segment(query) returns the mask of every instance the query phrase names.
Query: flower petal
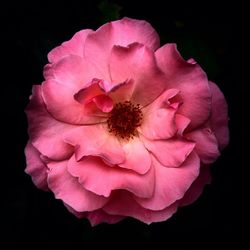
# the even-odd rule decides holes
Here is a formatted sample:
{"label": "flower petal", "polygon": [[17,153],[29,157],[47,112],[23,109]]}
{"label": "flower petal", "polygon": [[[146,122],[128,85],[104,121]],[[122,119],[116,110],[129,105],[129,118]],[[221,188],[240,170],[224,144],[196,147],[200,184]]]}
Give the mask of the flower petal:
{"label": "flower petal", "polygon": [[195,130],[185,135],[186,138],[195,142],[196,143],[195,148],[196,153],[197,153],[201,160],[204,164],[210,164],[212,163],[219,157],[220,153],[218,147],[218,143],[216,138],[210,128],[203,128],[201,129]]}
{"label": "flower petal", "polygon": [[177,210],[178,204],[178,202],[176,202],[164,209],[159,211],[154,211],[141,207],[133,198],[131,194],[125,191],[118,191],[112,198],[104,207],[103,210],[107,213],[111,215],[129,216],[139,220],[145,223],[150,224],[153,222],[157,222],[164,221],[171,217]]}
{"label": "flower petal", "polygon": [[152,156],[153,166],[155,169],[155,191],[152,197],[148,199],[146,199],[135,197],[134,199],[143,207],[152,210],[160,210],[164,209],[183,197],[190,186],[192,184],[199,174],[200,164],[199,157],[193,151],[189,156],[183,164],[178,168],[167,168],[162,165],[158,160],[153,157]]}
{"label": "flower petal", "polygon": [[211,121],[211,125],[219,144],[220,150],[222,150],[229,142],[229,138],[228,119],[229,121],[228,114],[228,109],[227,104],[225,98],[223,94],[215,83],[211,82],[210,81],[210,86],[212,93],[212,108]]}
{"label": "flower petal", "polygon": [[87,109],[80,103],[74,99],[74,95],[73,90],[69,88],[60,84],[54,80],[50,79],[42,83],[42,93],[43,97],[46,107],[49,112],[54,118],[58,120],[66,123],[78,125],[85,124],[93,124],[101,122],[107,119],[103,116],[98,116],[98,114],[93,113],[89,113],[89,109]]}
{"label": "flower petal", "polygon": [[192,184],[181,200],[180,203],[181,206],[185,206],[190,204],[197,200],[201,194],[205,186],[205,185],[210,184],[211,180],[211,178],[209,166],[202,166],[200,170],[200,173],[198,177]]}
{"label": "flower petal", "polygon": [[95,226],[102,223],[114,224],[117,223],[125,218],[124,216],[112,215],[110,215],[104,212],[103,210],[99,209],[100,210],[93,211],[88,213],[87,217],[89,220],[91,224],[91,226]]}
{"label": "flower petal", "polygon": [[149,153],[142,143],[139,138],[135,137],[134,138],[126,143],[123,143],[122,146],[125,153],[125,160],[123,163],[119,164],[120,167],[132,170],[140,174],[144,174],[150,169],[151,165],[151,157]]}
{"label": "flower petal", "polygon": [[75,146],[76,159],[79,160],[85,156],[99,156],[103,158],[107,162],[111,164],[119,164],[125,161],[125,154],[118,140],[114,137],[109,134],[107,128],[102,124],[96,124],[98,125],[84,126],[80,126],[72,130],[68,133],[64,135],[64,140],[71,145]]}
{"label": "flower petal", "polygon": [[178,114],[176,114],[175,119],[175,121],[177,129],[177,134],[182,136],[185,131],[186,127],[187,128],[191,121],[190,119],[182,115]]}
{"label": "flower petal", "polygon": [[141,138],[146,148],[166,167],[179,167],[186,159],[193,150],[195,146],[195,143],[187,141],[183,139],[178,139],[156,140],[149,140],[142,136],[141,137]]}
{"label": "flower petal", "polygon": [[41,94],[41,87],[36,84],[33,88],[31,99],[29,104],[26,109],[26,113],[28,117],[29,126],[28,131],[30,138],[31,142],[38,151],[42,154],[46,156],[51,159],[57,160],[61,160],[69,157],[73,152],[73,147],[72,147],[63,141],[62,134],[71,129],[75,127],[68,124],[62,123],[54,119],[47,111],[44,104]]}
{"label": "flower petal", "polygon": [[82,30],[76,33],[70,40],[63,43],[59,46],[50,51],[48,55],[48,59],[50,63],[54,63],[58,61],[64,57],[70,55],[77,55],[83,57],[83,51],[86,37],[93,31],[89,29],[84,29],[86,30]]}
{"label": "flower petal", "polygon": [[67,170],[67,165],[68,161],[62,161],[60,162],[54,162],[48,163],[49,170],[48,175],[48,185],[50,189],[54,192],[56,199],[60,199],[71,207],[78,212],[91,211],[98,209],[104,206],[108,199],[102,196],[99,196],[89,191],[84,189],[81,184],[78,183],[77,179],[70,175]]}
{"label": "flower petal", "polygon": [[24,171],[32,177],[32,180],[37,187],[46,191],[48,190],[47,177],[47,167],[45,163],[41,160],[39,151],[32,145],[30,141],[29,141],[26,146],[25,149],[26,163],[27,165]]}
{"label": "flower petal", "polygon": [[131,78],[134,82],[133,90],[131,98],[131,102],[138,103],[143,106],[144,106],[150,103],[158,97],[166,88],[166,81],[165,76],[159,69],[156,63],[154,53],[145,46],[137,43],[133,43],[127,47],[115,46],[113,47],[109,63],[110,67],[111,77],[114,82],[123,82]]}
{"label": "flower petal", "polygon": [[129,191],[140,197],[149,197],[152,195],[154,188],[154,170],[155,169],[151,168],[146,175],[140,175],[134,172],[120,168],[116,166],[111,167],[106,164],[98,157],[89,156],[83,158],[79,161],[77,161],[73,155],[69,162],[68,166],[68,170],[70,174],[78,178],[79,181],[84,188],[98,195],[109,197],[112,190],[120,189],[124,189]]}
{"label": "flower petal", "polygon": [[206,74],[205,73],[198,64],[190,63],[186,62],[180,55],[176,48],[176,44],[167,44],[156,51],[155,55],[158,64],[161,69],[165,73],[168,80],[167,82],[169,88],[178,88],[181,92],[180,94],[183,100],[183,103],[180,107],[178,113],[179,113],[187,117],[191,120],[190,127],[194,128],[200,125],[205,122],[208,118],[210,114],[211,106],[211,94]]}
{"label": "flower petal", "polygon": [[110,76],[108,67],[108,63],[110,55],[111,50],[114,45],[127,46],[132,43],[137,42],[145,45],[153,50],[157,49],[159,46],[159,38],[156,32],[148,22],[131,19],[129,18],[122,18],[124,19],[105,24],[96,31],[88,35],[85,45],[84,54],[87,59],[92,62],[94,66],[100,70],[105,77],[106,75],[106,80],[110,80],[109,78]]}

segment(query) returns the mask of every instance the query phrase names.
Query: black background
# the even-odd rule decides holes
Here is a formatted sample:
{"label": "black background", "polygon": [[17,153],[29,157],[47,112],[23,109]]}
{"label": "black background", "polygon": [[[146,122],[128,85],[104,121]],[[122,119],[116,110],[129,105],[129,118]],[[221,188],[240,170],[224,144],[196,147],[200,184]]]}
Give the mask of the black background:
{"label": "black background", "polygon": [[[169,42],[176,42],[185,59],[192,57],[196,59],[207,73],[209,78],[217,83],[224,93],[229,104],[229,108],[231,139],[230,144],[212,167],[213,180],[211,185],[207,186],[198,201],[191,205],[180,209],[172,218],[165,222],[156,223],[149,226],[129,218],[115,225],[103,224],[92,228],[87,220],[78,220],[66,210],[60,201],[54,199],[53,194],[38,190],[31,181],[30,177],[24,173],[25,161],[23,150],[28,138],[26,117],[23,111],[27,104],[32,85],[42,83],[42,69],[47,60],[46,55],[53,47],[71,38],[75,32],[87,28],[97,29],[109,17],[98,6],[101,1],[85,1],[35,1],[31,2],[13,1],[1,6],[1,30],[3,45],[1,49],[1,56],[4,63],[1,86],[1,117],[3,146],[2,155],[3,162],[1,176],[3,208],[1,224],[1,236],[0,249],[25,247],[63,249],[89,249],[95,246],[112,246],[117,248],[124,245],[132,246],[137,243],[140,247],[153,246],[162,243],[169,249],[177,249],[180,244],[190,250],[201,238],[206,238],[205,242],[213,247],[213,242],[218,238],[222,243],[229,242],[234,232],[233,220],[234,214],[232,201],[234,177],[233,170],[235,166],[239,167],[238,159],[241,155],[240,138],[247,124],[240,126],[241,117],[241,101],[246,81],[241,73],[243,65],[241,58],[242,50],[245,45],[239,41],[242,37],[239,32],[243,21],[239,17],[243,15],[236,7],[229,4],[220,6],[216,4],[203,2],[198,5],[190,2],[185,4],[153,1],[147,3],[136,1],[110,1],[112,7],[113,2],[121,7],[120,17],[126,16],[149,21],[160,35],[162,44]],[[169,248],[169,243],[174,244],[175,248]]]}

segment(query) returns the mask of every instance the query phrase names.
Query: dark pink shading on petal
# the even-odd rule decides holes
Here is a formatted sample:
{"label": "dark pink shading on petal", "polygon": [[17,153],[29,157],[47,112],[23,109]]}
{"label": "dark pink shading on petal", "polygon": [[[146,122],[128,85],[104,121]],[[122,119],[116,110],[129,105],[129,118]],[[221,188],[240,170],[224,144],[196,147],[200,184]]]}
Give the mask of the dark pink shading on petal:
{"label": "dark pink shading on petal", "polygon": [[114,46],[111,52],[110,61],[109,61],[111,77],[114,82],[123,82],[131,78],[134,82],[133,89],[131,92],[131,96],[130,100],[134,103],[144,106],[150,103],[158,97],[166,88],[166,81],[165,76],[159,69],[156,63],[154,53],[145,46],[141,44],[135,43],[128,46],[129,47]]}
{"label": "dark pink shading on petal", "polygon": [[118,189],[124,189],[129,191],[140,197],[151,197],[154,189],[154,169],[152,168],[144,175],[140,175],[132,171],[126,170],[115,166],[111,167],[104,163],[100,158],[91,156],[82,158],[80,161],[76,161],[75,157],[73,155],[69,162],[68,166],[68,170],[71,175],[77,177],[82,186],[86,189],[92,192],[102,196],[109,197],[112,191]]}
{"label": "dark pink shading on petal", "polygon": [[41,160],[39,151],[35,148],[32,145],[30,141],[29,141],[26,146],[25,148],[25,152],[27,167],[26,165],[25,172],[28,174],[32,177],[32,180],[37,187],[46,191],[48,191],[47,176],[47,167],[45,163]]}
{"label": "dark pink shading on petal", "polygon": [[33,88],[31,99],[29,104],[26,109],[26,113],[28,118],[29,125],[28,132],[30,137],[30,141],[39,152],[44,155],[54,160],[62,160],[68,158],[73,152],[73,147],[72,147],[63,141],[62,134],[71,129],[75,127],[68,124],[62,123],[54,119],[47,111],[42,98],[41,93],[41,87],[36,84]]}
{"label": "dark pink shading on petal", "polygon": [[138,137],[134,137],[134,138],[126,143],[122,143],[122,146],[125,153],[125,160],[123,163],[119,164],[120,167],[132,170],[140,174],[145,174],[150,169],[151,165],[151,156]]}
{"label": "dark pink shading on petal", "polygon": [[166,75],[168,88],[176,88],[180,90],[180,94],[183,100],[183,103],[180,107],[178,113],[179,113],[187,117],[191,120],[190,127],[193,128],[197,127],[206,121],[209,117],[211,109],[211,94],[206,74],[205,73],[198,64],[190,63],[186,62],[181,56],[178,51],[175,44],[167,44],[157,50],[155,54],[158,65],[161,69]]}
{"label": "dark pink shading on petal", "polygon": [[68,161],[62,161],[60,162],[52,162],[48,164],[49,171],[48,172],[48,185],[55,195],[55,198],[60,199],[65,203],[71,207],[76,211],[79,212],[92,211],[101,208],[109,200],[103,196],[99,196],[83,188],[83,186],[78,182],[77,178],[73,177],[68,173],[67,168]]}
{"label": "dark pink shading on petal", "polygon": [[72,130],[68,133],[64,135],[64,140],[71,145],[73,145],[75,148],[76,159],[79,160],[85,156],[98,156],[103,158],[107,162],[111,164],[119,164],[125,161],[125,154],[123,150],[121,145],[117,139],[109,134],[105,125],[101,124],[86,126],[80,126]]}
{"label": "dark pink shading on petal", "polygon": [[152,162],[153,160],[153,166],[155,169],[155,189],[154,193],[152,197],[148,199],[146,199],[135,197],[135,200],[143,207],[152,210],[160,210],[164,209],[183,197],[191,185],[197,177],[199,175],[200,163],[198,156],[193,152],[179,168],[167,168],[162,165],[158,160],[153,157]]}
{"label": "dark pink shading on petal", "polygon": [[201,194],[205,186],[205,185],[210,184],[211,180],[211,178],[209,166],[202,166],[200,170],[200,173],[198,177],[193,183],[189,189],[185,194],[183,198],[180,200],[180,204],[181,206],[185,206],[190,204],[197,200]]}
{"label": "dark pink shading on petal", "polygon": [[175,121],[177,129],[177,134],[182,136],[186,128],[187,128],[191,121],[190,119],[182,115],[178,114],[176,114],[175,117]]}
{"label": "dark pink shading on petal", "polygon": [[146,148],[166,167],[179,167],[186,159],[193,150],[195,146],[195,143],[184,140],[185,139],[180,139],[176,138],[164,140],[149,140],[142,136],[141,137],[141,138]]}
{"label": "dark pink shading on petal", "polygon": [[228,109],[227,104],[225,98],[223,94],[215,83],[211,82],[210,81],[210,86],[212,93],[212,105],[211,122],[211,126],[218,141],[220,150],[224,149],[225,147],[229,142],[229,138],[228,119],[229,121],[228,114]]}
{"label": "dark pink shading on petal", "polygon": [[219,157],[220,153],[218,147],[218,143],[216,138],[210,128],[200,128],[202,129],[195,130],[191,132],[186,134],[185,137],[195,142],[196,143],[195,148],[196,153],[197,153],[201,160],[204,164],[210,164],[212,163]]}
{"label": "dark pink shading on petal", "polygon": [[122,18],[124,19],[105,24],[96,31],[88,35],[85,45],[84,54],[87,60],[91,61],[95,67],[99,69],[106,78],[106,80],[110,80],[110,74],[108,66],[110,54],[111,50],[114,45],[124,46],[125,47],[132,43],[137,42],[145,45],[151,49],[156,50],[159,46],[159,38],[156,32],[148,22],[131,19],[129,18]]}
{"label": "dark pink shading on petal", "polygon": [[112,198],[104,207],[103,210],[107,213],[111,215],[116,215],[127,216],[132,217],[141,221],[145,223],[150,224],[153,222],[157,222],[164,221],[171,217],[177,210],[178,206],[178,201],[174,203],[168,207],[162,210],[156,211],[149,210],[142,207],[134,200],[131,194],[125,191],[118,191]]}
{"label": "dark pink shading on petal", "polygon": [[124,216],[112,215],[110,215],[106,213],[101,209],[98,210],[90,212],[88,212],[87,218],[88,218],[91,224],[91,226],[95,226],[102,223],[114,224],[117,223],[125,218]]}
{"label": "dark pink shading on petal", "polygon": [[89,29],[84,29],[86,30],[82,30],[76,33],[70,40],[63,43],[59,46],[50,51],[48,55],[48,59],[50,63],[55,63],[64,57],[70,55],[77,55],[83,57],[83,53],[85,41],[86,37],[93,31]]}

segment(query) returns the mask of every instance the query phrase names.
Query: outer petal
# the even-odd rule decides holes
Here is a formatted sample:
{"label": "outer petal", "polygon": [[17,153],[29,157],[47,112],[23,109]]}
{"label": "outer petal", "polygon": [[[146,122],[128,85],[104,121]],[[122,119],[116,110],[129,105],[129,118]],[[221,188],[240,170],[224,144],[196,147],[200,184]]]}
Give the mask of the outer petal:
{"label": "outer petal", "polygon": [[116,215],[127,216],[132,217],[141,221],[145,223],[150,224],[153,222],[157,222],[164,221],[171,217],[177,210],[178,205],[178,201],[168,207],[162,210],[158,211],[153,211],[142,207],[133,199],[132,195],[127,192],[123,191],[118,191],[112,198],[104,207],[103,210],[107,213],[111,215]]}
{"label": "outer petal", "polygon": [[80,182],[84,188],[90,191],[102,196],[109,197],[112,190],[120,189],[124,189],[129,191],[140,197],[149,197],[152,195],[154,188],[154,170],[152,167],[149,172],[143,176],[128,170],[126,170],[116,167],[111,167],[105,164],[100,158],[96,157],[84,157],[81,161],[77,161],[73,155],[69,162],[68,166],[68,170],[72,176],[78,177]]}
{"label": "outer petal", "polygon": [[205,185],[210,184],[211,180],[210,170],[208,166],[202,166],[200,170],[200,173],[198,177],[193,183],[189,189],[181,200],[181,206],[189,205],[190,204],[197,200],[198,198],[201,194],[205,186]]}
{"label": "outer petal", "polygon": [[153,50],[157,49],[159,46],[159,38],[156,32],[148,22],[142,21],[127,18],[123,18],[122,20],[112,22],[106,24],[102,26],[95,32],[89,34],[86,40],[84,53],[85,57],[89,60],[104,74],[109,81],[108,77],[110,76],[108,67],[108,63],[111,50],[114,45],[124,46],[125,47],[132,43],[137,42],[145,45]]}
{"label": "outer petal", "polygon": [[135,171],[140,174],[144,174],[150,169],[151,165],[151,157],[149,153],[142,143],[139,138],[136,137],[126,143],[123,143],[123,149],[125,152],[125,160],[123,163],[119,164],[120,167],[128,169]]}
{"label": "outer petal", "polygon": [[121,163],[125,161],[125,155],[123,150],[120,144],[117,139],[109,134],[107,130],[103,124],[97,124],[99,125],[85,126],[80,126],[76,129],[72,130],[64,136],[64,140],[71,145],[75,146],[76,154],[76,159],[79,160],[85,156],[99,156],[103,158],[107,162],[111,164],[117,164]]}
{"label": "outer petal", "polygon": [[28,134],[29,132],[30,139],[35,148],[44,155],[52,159],[57,160],[61,160],[69,157],[73,153],[73,148],[69,145],[63,141],[62,136],[63,133],[73,128],[74,126],[59,122],[52,117],[47,111],[41,96],[41,87],[37,85],[33,86],[33,91],[29,105],[26,109],[26,113],[28,117],[29,125]]}
{"label": "outer petal", "polygon": [[27,165],[25,169],[25,172],[31,176],[34,183],[38,188],[48,191],[47,178],[47,167],[42,160],[41,160],[39,151],[35,148],[32,146],[31,142],[28,142],[26,146],[25,151]]}
{"label": "outer petal", "polygon": [[226,101],[223,94],[220,90],[217,85],[212,82],[210,82],[210,86],[212,93],[212,108],[211,121],[211,125],[219,144],[220,149],[222,150],[227,145],[229,141],[229,137],[228,120],[229,120],[228,115],[228,109]]}
{"label": "outer petal", "polygon": [[103,196],[99,196],[91,192],[84,189],[81,184],[78,183],[77,179],[70,175],[67,170],[67,161],[62,161],[60,162],[52,162],[48,164],[49,169],[48,176],[48,185],[50,189],[54,192],[56,198],[61,200],[68,205],[78,212],[91,211],[101,208],[109,200]]}
{"label": "outer petal", "polygon": [[195,142],[196,143],[195,148],[196,153],[197,153],[201,160],[204,164],[210,164],[212,163],[219,157],[220,153],[218,147],[218,143],[215,136],[211,130],[210,128],[204,128],[202,129],[196,130],[189,133],[185,135],[185,137]]}
{"label": "outer petal", "polygon": [[206,74],[203,71],[198,64],[190,63],[186,62],[180,55],[176,48],[176,44],[167,44],[156,51],[156,59],[159,66],[164,72],[168,79],[168,84],[169,88],[178,88],[181,92],[180,94],[183,100],[183,103],[179,109],[179,113],[187,117],[191,120],[190,127],[194,128],[200,125],[205,122],[208,118],[210,114],[211,108],[211,94]]}
{"label": "outer petal", "polygon": [[95,226],[102,223],[114,224],[120,221],[126,217],[122,216],[110,215],[104,212],[104,211],[100,209],[92,212],[90,212],[88,213],[87,217],[89,220],[92,226]]}
{"label": "outer petal", "polygon": [[129,79],[135,80],[134,81],[133,91],[131,91],[131,102],[138,103],[144,106],[150,103],[158,97],[166,88],[166,81],[165,76],[159,69],[157,65],[155,60],[154,53],[145,46],[141,44],[135,43],[128,46],[129,47],[114,46],[111,53],[110,62],[110,67],[111,77],[114,82],[123,82]]}
{"label": "outer petal", "polygon": [[54,63],[58,61],[64,57],[70,55],[77,55],[82,57],[83,55],[83,51],[86,37],[93,31],[89,29],[84,29],[86,30],[82,30],[76,33],[70,40],[63,43],[59,46],[50,51],[48,55],[48,59],[50,63]]}
{"label": "outer petal", "polygon": [[179,139],[157,140],[149,140],[142,136],[141,137],[143,142],[146,148],[166,167],[179,167],[185,161],[188,156],[193,150],[195,146],[195,143],[183,140],[184,139]]}
{"label": "outer petal", "polygon": [[139,204],[145,208],[152,210],[160,210],[164,209],[183,197],[186,192],[197,177],[199,175],[200,163],[198,156],[193,152],[182,165],[180,168],[167,168],[162,165],[158,160],[153,157],[152,162],[153,160],[153,166],[155,169],[155,191],[152,198],[146,199],[135,197],[135,199]]}

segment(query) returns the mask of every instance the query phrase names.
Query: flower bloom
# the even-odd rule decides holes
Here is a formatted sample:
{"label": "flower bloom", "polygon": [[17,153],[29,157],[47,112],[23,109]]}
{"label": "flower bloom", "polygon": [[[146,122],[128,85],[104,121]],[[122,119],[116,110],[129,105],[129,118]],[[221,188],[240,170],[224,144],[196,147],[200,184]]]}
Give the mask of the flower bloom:
{"label": "flower bloom", "polygon": [[69,211],[81,218],[88,218],[93,226],[102,222],[115,223],[127,217],[132,217],[149,224],[153,222],[166,220],[174,214],[178,207],[192,203],[201,193],[204,186],[210,182],[209,165],[216,160],[222,150],[229,142],[228,128],[227,105],[223,95],[217,86],[208,80],[204,70],[192,59],[185,61],[178,52],[175,44],[167,44],[160,47],[159,38],[156,32],[148,22],[124,18],[124,19],[105,24],[95,31],[87,29],[78,32],[68,41],[53,49],[48,55],[48,63],[44,68],[44,82],[40,85],[35,85],[26,111],[29,125],[29,139],[25,151],[27,163],[26,171],[38,188],[52,191],[57,199],[61,199]]}

